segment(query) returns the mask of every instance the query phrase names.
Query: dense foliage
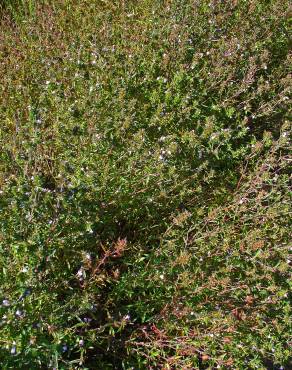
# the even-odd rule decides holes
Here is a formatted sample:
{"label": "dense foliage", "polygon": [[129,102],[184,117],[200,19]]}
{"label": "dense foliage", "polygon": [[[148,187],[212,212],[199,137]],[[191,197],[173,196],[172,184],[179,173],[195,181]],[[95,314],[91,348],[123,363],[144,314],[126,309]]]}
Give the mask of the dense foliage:
{"label": "dense foliage", "polygon": [[290,206],[289,201],[289,156],[291,127],[288,120],[291,86],[288,28],[289,18],[288,1],[149,0],[133,1],[82,0],[18,1],[2,1],[0,33],[1,122],[0,133],[0,364],[5,369],[289,369],[291,356],[289,225]]}

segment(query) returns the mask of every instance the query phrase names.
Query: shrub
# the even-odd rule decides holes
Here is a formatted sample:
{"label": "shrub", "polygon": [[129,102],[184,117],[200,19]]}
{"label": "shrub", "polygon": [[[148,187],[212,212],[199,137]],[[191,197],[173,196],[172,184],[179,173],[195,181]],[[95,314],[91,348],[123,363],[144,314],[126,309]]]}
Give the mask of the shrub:
{"label": "shrub", "polygon": [[1,12],[0,47],[1,103],[0,158],[0,225],[1,295],[0,358],[3,368],[115,369],[144,369],[263,368],[289,366],[289,221],[289,128],[288,120],[290,81],[287,1],[252,1],[212,2],[198,1],[121,1],[116,3],[85,1],[65,1],[6,3]]}

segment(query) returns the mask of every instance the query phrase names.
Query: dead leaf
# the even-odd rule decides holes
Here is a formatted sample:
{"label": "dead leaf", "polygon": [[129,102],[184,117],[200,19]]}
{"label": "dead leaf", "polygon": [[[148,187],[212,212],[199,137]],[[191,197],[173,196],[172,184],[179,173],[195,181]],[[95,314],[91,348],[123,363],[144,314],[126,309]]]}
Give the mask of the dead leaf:
{"label": "dead leaf", "polygon": [[237,320],[242,321],[243,319],[243,312],[241,311],[237,308],[236,308],[231,311],[234,316]]}
{"label": "dead leaf", "polygon": [[252,305],[254,301],[254,298],[251,296],[246,296],[245,301],[247,305]]}

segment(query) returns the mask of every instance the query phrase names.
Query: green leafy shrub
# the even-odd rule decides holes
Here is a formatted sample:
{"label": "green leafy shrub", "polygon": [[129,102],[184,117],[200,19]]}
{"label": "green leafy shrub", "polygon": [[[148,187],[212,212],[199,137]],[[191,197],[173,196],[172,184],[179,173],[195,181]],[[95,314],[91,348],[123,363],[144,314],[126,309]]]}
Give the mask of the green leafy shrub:
{"label": "green leafy shrub", "polygon": [[74,1],[20,2],[13,8],[10,1],[1,11],[0,48],[1,101],[0,158],[0,228],[1,294],[0,359],[3,368],[115,369],[140,369],[267,368],[289,366],[289,212],[289,133],[288,115],[290,100],[288,17],[286,1],[233,2],[143,1],[139,2]]}

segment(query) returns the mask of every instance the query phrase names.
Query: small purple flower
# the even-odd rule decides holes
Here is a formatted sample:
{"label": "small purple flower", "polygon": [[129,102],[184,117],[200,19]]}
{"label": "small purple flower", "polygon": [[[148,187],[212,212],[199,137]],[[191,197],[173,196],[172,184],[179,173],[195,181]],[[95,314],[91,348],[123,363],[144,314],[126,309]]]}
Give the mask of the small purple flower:
{"label": "small purple flower", "polygon": [[89,323],[93,320],[91,318],[87,317],[86,317],[82,320],[86,323]]}
{"label": "small purple flower", "polygon": [[79,346],[82,347],[84,346],[84,341],[85,340],[81,339],[79,341]]}
{"label": "small purple flower", "polygon": [[28,288],[26,289],[25,290],[23,294],[24,296],[25,297],[31,294],[31,290],[32,289]]}
{"label": "small purple flower", "polygon": [[[19,297],[18,301],[21,301],[25,299],[23,298],[25,298],[31,294],[32,292],[30,288],[26,288],[22,295]],[[36,272],[38,272],[37,270]]]}
{"label": "small purple flower", "polygon": [[62,347],[62,352],[67,352],[68,351],[68,347],[65,343]]}

